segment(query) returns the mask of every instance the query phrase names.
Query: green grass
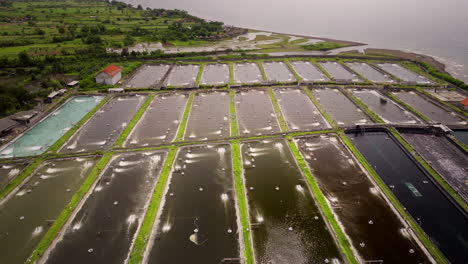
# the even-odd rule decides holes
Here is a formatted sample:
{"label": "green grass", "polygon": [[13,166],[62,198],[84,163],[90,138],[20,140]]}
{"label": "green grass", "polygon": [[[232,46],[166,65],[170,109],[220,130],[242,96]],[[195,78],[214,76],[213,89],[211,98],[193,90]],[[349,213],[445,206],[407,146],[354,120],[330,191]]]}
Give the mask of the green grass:
{"label": "green grass", "polygon": [[280,125],[281,131],[284,132],[288,131],[288,127],[284,117],[281,111],[281,109],[279,105],[273,90],[272,88],[268,88],[268,92],[274,108],[276,115],[278,121]]}
{"label": "green grass", "polygon": [[195,83],[197,85],[201,84],[200,83],[200,81],[202,77],[203,73],[206,63],[201,63],[200,66],[199,71],[198,71]]}
{"label": "green grass", "polygon": [[303,79],[296,71],[292,65],[290,64],[289,60],[286,60],[285,58],[284,62],[288,67],[289,69],[295,77],[297,81],[302,81]]}
{"label": "green grass", "polygon": [[233,84],[235,83],[234,68],[234,63],[230,62],[228,62],[229,70],[229,84]]}
{"label": "green grass", "polygon": [[403,62],[399,64],[401,65],[407,69],[423,76],[436,83],[441,84],[445,84],[445,81],[440,80],[442,79],[437,78],[434,76],[427,73],[420,67],[412,62]]}
{"label": "green grass", "polygon": [[186,127],[190,113],[192,105],[193,100],[195,96],[195,94],[193,91],[192,94],[191,92],[187,101],[183,116],[178,129],[175,142],[178,142],[183,141],[184,134],[186,129]]}
{"label": "green grass", "polygon": [[425,247],[435,259],[437,263],[448,263],[443,254],[439,250],[432,242],[430,238],[409,214],[405,208],[401,205],[399,201],[367,161],[346,135],[342,133],[338,133],[338,135],[342,141],[354,155],[380,188],[382,191],[399,213],[406,221],[409,224],[416,235]]}
{"label": "green grass", "polygon": [[34,160],[33,160],[21,173],[12,180],[1,190],[0,191],[0,202],[4,198],[20,184],[24,181],[24,179],[28,177],[31,173],[33,173],[36,169],[44,160],[43,158],[39,158]]}
{"label": "green grass", "polygon": [[154,92],[148,96],[148,97],[134,116],[127,126],[122,132],[117,141],[115,142],[114,147],[118,148],[122,147],[123,144],[135,126],[146,111],[155,96]]}
{"label": "green grass", "polygon": [[335,127],[336,129],[337,125],[333,119],[325,110],[318,101],[312,93],[307,87],[303,87],[303,90],[313,103],[314,104],[325,119],[334,129]]}
{"label": "green grass", "polygon": [[58,140],[45,152],[48,153],[54,153],[58,151],[75,133],[78,129],[79,129],[92,117],[103,105],[107,103],[110,98],[111,97],[106,97],[89,112],[77,123],[69,130]]}
{"label": "green grass", "polygon": [[346,47],[347,45],[339,43],[331,42],[318,42],[318,43],[302,45],[300,46],[306,50],[317,51],[326,51],[339,48]]}
{"label": "green grass", "polygon": [[356,71],[354,70],[345,63],[345,61],[340,61],[339,64],[341,65],[350,72],[357,75],[362,81],[369,84],[373,84],[373,82],[372,82]]}
{"label": "green grass", "polygon": [[39,243],[28,260],[28,263],[35,263],[44,253],[62,229],[65,224],[82,199],[86,194],[106,166],[110,160],[113,154],[111,152],[105,154],[98,162],[90,173],[76,193],[72,197],[70,202],[65,208],[54,222],[51,227]]}
{"label": "green grass", "polygon": [[333,80],[333,78],[319,63],[314,59],[310,59],[309,61],[315,66],[323,73],[326,75],[329,80]]}
{"label": "green grass", "polygon": [[344,88],[340,90],[346,95],[356,104],[369,116],[376,122],[379,123],[385,123],[385,121],[378,115],[374,112],[365,104],[359,99],[355,96],[350,91],[345,88]]}
{"label": "green grass", "polygon": [[141,226],[133,245],[128,263],[133,264],[141,263],[146,248],[150,237],[158,210],[160,206],[161,202],[167,183],[177,152],[177,148],[171,148],[168,154],[154,191],[152,197]]}
{"label": "green grass", "polygon": [[254,260],[252,247],[252,243],[248,213],[246,194],[244,186],[243,177],[243,166],[241,158],[241,154],[240,145],[238,141],[231,143],[232,151],[232,160],[236,195],[238,203],[240,220],[241,222],[242,236],[244,244],[244,256],[246,264],[253,264]]}
{"label": "green grass", "polygon": [[259,68],[262,75],[263,80],[265,81],[267,80],[267,76],[263,66],[262,61],[256,61],[257,64]]}
{"label": "green grass", "polygon": [[298,148],[294,142],[292,138],[288,138],[288,145],[309,185],[322,212],[325,217],[333,230],[336,236],[339,246],[341,250],[344,254],[348,263],[358,263],[357,259],[354,255],[351,244],[335,218],[333,213],[328,204],[326,199],[324,195],[320,189],[317,182],[314,177],[306,162],[303,158]]}
{"label": "green grass", "polygon": [[404,146],[407,150],[422,166],[439,184],[439,185],[443,187],[448,194],[452,196],[457,203],[466,211],[468,211],[468,204],[464,200],[445,180],[445,179],[436,172],[417,152],[400,134],[395,128],[389,128],[390,133],[395,137],[400,144]]}
{"label": "green grass", "polygon": [[231,137],[234,137],[239,136],[238,125],[237,121],[236,108],[235,95],[235,91],[231,90],[229,91],[230,105],[230,123]]}
{"label": "green grass", "polygon": [[386,92],[385,95],[405,108],[414,114],[421,119],[429,123],[432,122],[430,119],[425,116],[409,105],[405,103],[401,100],[395,96],[390,92]]}

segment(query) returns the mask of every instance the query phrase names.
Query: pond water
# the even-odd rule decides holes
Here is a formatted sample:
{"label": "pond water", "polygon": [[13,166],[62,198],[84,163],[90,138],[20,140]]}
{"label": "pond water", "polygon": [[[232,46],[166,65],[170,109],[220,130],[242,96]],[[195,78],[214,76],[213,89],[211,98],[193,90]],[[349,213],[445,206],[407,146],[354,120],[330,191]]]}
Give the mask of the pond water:
{"label": "pond water", "polygon": [[377,83],[394,83],[395,81],[387,74],[382,73],[382,72],[377,70],[373,67],[370,65],[366,63],[357,62],[354,62],[350,63],[346,63],[346,65],[364,77],[372,82]]}
{"label": "pond water", "polygon": [[169,65],[156,65],[146,64],[141,66],[141,67],[137,69],[137,73],[126,83],[125,88],[149,88],[154,86],[158,84],[162,79],[171,66]]}
{"label": "pond water", "polygon": [[290,63],[293,67],[298,75],[302,77],[304,81],[318,81],[316,82],[325,81],[329,81],[329,78],[314,65],[311,62],[307,61],[290,61]]}
{"label": "pond water", "polygon": [[205,85],[205,84],[212,85],[220,85],[229,83],[230,79],[230,71],[228,65],[229,64],[209,64],[205,65],[204,70],[201,77],[200,84]]}

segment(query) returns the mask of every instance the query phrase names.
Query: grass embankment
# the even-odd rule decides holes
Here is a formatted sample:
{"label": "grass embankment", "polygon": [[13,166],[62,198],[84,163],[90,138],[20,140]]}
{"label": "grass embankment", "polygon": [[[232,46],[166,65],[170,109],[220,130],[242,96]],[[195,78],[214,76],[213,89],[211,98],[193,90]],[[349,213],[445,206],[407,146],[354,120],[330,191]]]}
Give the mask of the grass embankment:
{"label": "grass embankment", "polygon": [[425,91],[425,89],[420,87],[417,87],[416,90],[426,96],[432,99],[453,110],[466,117],[468,116],[468,112],[466,111],[464,111],[457,107],[447,102],[443,101],[429,93],[430,92]]}
{"label": "grass embankment", "polygon": [[229,70],[229,84],[235,84],[234,68],[234,63],[230,62],[228,62]]}
{"label": "grass embankment", "polygon": [[354,155],[380,188],[385,195],[399,213],[406,221],[414,232],[421,242],[433,257],[437,263],[448,263],[443,254],[439,250],[432,242],[430,238],[416,222],[402,205],[383,181],[378,175],[372,167],[363,156],[346,135],[342,133],[338,133],[338,135],[342,141]]}
{"label": "grass embankment", "polygon": [[306,50],[317,51],[326,51],[330,50],[344,47],[349,46],[344,44],[333,42],[316,42],[318,43],[311,44],[301,45],[302,48]]}
{"label": "grass embankment", "polygon": [[296,71],[292,65],[291,65],[289,60],[286,59],[282,61],[287,65],[287,66],[291,72],[295,77],[297,81],[302,81],[303,79]]}
{"label": "grass embankment", "polygon": [[27,262],[30,263],[34,263],[41,258],[44,253],[59,233],[67,221],[82,199],[86,194],[104,169],[110,160],[113,154],[114,153],[110,152],[101,157],[101,158],[87,177],[81,186],[71,199],[71,200],[54,222],[48,231],[37,246],[30,257]]}
{"label": "grass embankment", "polygon": [[310,59],[309,61],[322,72],[322,73],[326,75],[329,80],[333,80],[333,77],[317,62],[318,61],[314,59]]}
{"label": "grass embankment", "polygon": [[437,84],[446,84],[446,82],[440,79],[435,77],[436,76],[431,75],[426,72],[420,67],[412,62],[407,61],[405,62],[401,62],[400,65],[401,65],[405,68],[418,74],[421,75],[434,82]]}
{"label": "grass embankment", "polygon": [[197,85],[201,84],[200,83],[200,81],[202,77],[203,73],[206,63],[200,63],[199,71],[198,71],[195,83]]}
{"label": "grass embankment", "polygon": [[339,61],[338,63],[344,68],[351,73],[356,75],[357,76],[364,82],[367,84],[373,84],[373,82],[369,80],[362,75],[356,71],[354,70],[345,63],[347,61]]}
{"label": "grass embankment", "polygon": [[268,80],[267,77],[266,73],[264,69],[262,61],[256,61],[257,64],[262,76],[263,80],[266,81]]}
{"label": "grass embankment", "polygon": [[279,123],[281,130],[281,132],[286,132],[288,131],[288,127],[277,100],[273,90],[272,88],[268,88],[268,92],[273,106],[276,114],[277,119]]}
{"label": "grass embankment", "polygon": [[123,131],[117,140],[114,145],[114,149],[115,147],[119,148],[122,147],[123,144],[135,126],[146,111],[149,106],[154,98],[156,94],[152,93],[151,93],[142,105],[129,123]]}
{"label": "grass embankment", "polygon": [[243,179],[243,166],[241,156],[241,152],[240,145],[239,141],[231,141],[232,155],[232,159],[235,187],[236,195],[238,203],[241,225],[244,248],[244,256],[246,264],[253,264],[254,262],[252,243],[249,220],[247,202]]}
{"label": "grass embankment", "polygon": [[394,136],[399,143],[405,147],[407,151],[411,154],[413,158],[417,160],[422,167],[437,181],[439,185],[443,187],[446,192],[466,211],[468,211],[468,204],[464,200],[446,181],[443,177],[438,174],[425,160],[401,135],[395,128],[389,128],[390,133]]}
{"label": "grass embankment", "polygon": [[184,134],[186,129],[186,127],[190,113],[193,101],[195,94],[195,92],[191,92],[187,101],[183,116],[181,121],[179,127],[175,140],[175,142],[179,142],[183,141]]}
{"label": "grass embankment", "polygon": [[0,190],[0,201],[4,198],[13,190],[20,184],[22,183],[24,179],[28,177],[31,173],[33,173],[36,169],[44,160],[43,158],[39,158],[37,159],[36,159],[30,164],[17,176],[7,184],[4,188]]}
{"label": "grass embankment", "polygon": [[133,247],[131,251],[128,263],[133,264],[141,263],[144,255],[145,250],[147,246],[159,207],[168,181],[177,152],[177,148],[174,147],[170,149],[160,175],[156,186],[147,209],[140,229],[134,242]]}
{"label": "grass embankment", "polygon": [[77,123],[69,130],[46,151],[45,153],[55,153],[73,136],[77,130],[81,128],[102,106],[108,102],[111,97],[106,97],[89,112]]}
{"label": "grass embankment", "polygon": [[331,117],[325,110],[318,101],[313,95],[311,91],[306,87],[302,87],[303,89],[303,90],[313,103],[325,119],[334,129],[335,127],[336,129],[337,125],[333,119]]}
{"label": "grass embankment", "polygon": [[379,123],[385,123],[385,121],[378,115],[374,112],[365,104],[359,99],[351,92],[345,88],[341,89],[340,89],[347,97],[351,99],[351,101],[355,103],[358,106],[370,117],[376,122]]}
{"label": "grass embankment", "polygon": [[230,132],[231,137],[234,137],[239,136],[238,126],[237,119],[236,110],[235,91],[231,90],[229,91],[230,105]]}
{"label": "grass embankment", "polygon": [[390,92],[385,92],[385,95],[405,108],[414,114],[421,119],[429,123],[433,122],[428,118],[422,114],[412,107],[401,100],[395,96]]}
{"label": "grass embankment", "polygon": [[424,62],[416,62],[420,65],[431,75],[443,80],[447,82],[457,86],[463,89],[468,90],[468,85],[463,82],[464,81],[459,80],[448,74],[438,71],[437,69],[430,65]]}
{"label": "grass embankment", "polygon": [[334,232],[336,236],[338,244],[341,250],[344,254],[348,263],[358,263],[357,259],[354,254],[352,247],[345,234],[336,220],[332,211],[330,208],[324,195],[320,189],[317,182],[314,177],[306,162],[303,158],[298,148],[291,137],[287,138],[288,145],[309,185],[321,211],[330,225]]}

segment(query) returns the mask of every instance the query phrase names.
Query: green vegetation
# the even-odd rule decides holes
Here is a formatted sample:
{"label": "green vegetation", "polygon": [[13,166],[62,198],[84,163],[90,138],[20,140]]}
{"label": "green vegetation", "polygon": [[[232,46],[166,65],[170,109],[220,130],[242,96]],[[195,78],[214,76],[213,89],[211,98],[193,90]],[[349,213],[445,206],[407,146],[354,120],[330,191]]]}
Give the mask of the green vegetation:
{"label": "green vegetation", "polygon": [[405,103],[391,93],[390,92],[386,92],[385,95],[405,108],[414,114],[421,119],[427,122],[431,122],[431,120],[425,116],[409,105]]}
{"label": "green vegetation", "polygon": [[331,117],[323,108],[316,98],[314,97],[312,93],[307,87],[303,87],[303,89],[306,94],[317,108],[322,115],[329,124],[334,128],[338,127],[337,126],[337,125],[333,119]]}
{"label": "green vegetation", "polygon": [[231,137],[235,137],[239,135],[237,119],[236,111],[235,92],[236,91],[231,90],[229,91],[230,103],[230,128],[231,134],[230,132]]}
{"label": "green vegetation", "polygon": [[228,63],[229,69],[229,84],[233,84],[235,83],[234,68],[234,64],[231,62]]}
{"label": "green vegetation", "polygon": [[433,76],[443,80],[447,82],[457,86],[463,89],[468,90],[468,85],[466,84],[462,81],[455,78],[450,75],[439,71],[430,65],[426,63],[422,62],[416,62],[420,65],[430,74]]}
{"label": "green vegetation", "polygon": [[54,222],[48,231],[42,239],[30,257],[27,262],[30,263],[34,263],[43,255],[46,250],[51,244],[65,224],[82,199],[86,194],[101,173],[103,171],[110,160],[113,154],[114,153],[106,153],[99,161],[87,177],[77,192],[73,196],[69,204],[65,208]]}
{"label": "green vegetation", "polygon": [[252,247],[250,227],[249,220],[246,196],[243,179],[243,166],[241,157],[241,153],[239,141],[231,141],[232,153],[232,160],[236,194],[239,210],[239,216],[241,223],[242,234],[244,247],[244,256],[246,264],[253,264],[254,260]]}
{"label": "green vegetation", "polygon": [[365,104],[359,99],[346,89],[344,88],[340,90],[349,98],[354,102],[369,116],[376,122],[379,123],[384,123],[386,122],[382,119]]}
{"label": "green vegetation", "polygon": [[74,134],[77,130],[81,128],[102,106],[107,103],[110,98],[111,97],[106,97],[89,112],[77,123],[69,130],[58,140],[45,152],[48,153],[54,153],[58,151]]}
{"label": "green vegetation", "polygon": [[206,63],[201,63],[199,69],[199,71],[198,71],[195,83],[197,85],[199,85],[200,81],[202,77],[203,73]]}
{"label": "green vegetation", "polygon": [[338,135],[342,141],[354,155],[380,188],[385,195],[392,204],[403,218],[411,227],[416,234],[419,239],[425,247],[435,259],[437,263],[448,263],[448,262],[438,248],[434,245],[429,237],[410,215],[405,208],[401,205],[399,201],[383,181],[374,170],[372,167],[353,144],[346,135],[340,132]]}
{"label": "green vegetation", "polygon": [[284,132],[288,131],[288,127],[284,117],[282,113],[279,105],[273,90],[272,88],[268,88],[268,92],[272,103],[276,114],[277,119],[280,125],[281,131]]}
{"label": "green vegetation", "polygon": [[310,59],[310,62],[315,66],[323,73],[326,75],[329,80],[333,80],[333,77],[316,61],[318,60],[312,59]]}
{"label": "green vegetation", "polygon": [[400,144],[404,146],[407,150],[419,163],[439,184],[439,185],[443,187],[448,194],[452,196],[457,203],[466,211],[468,211],[468,204],[464,200],[445,180],[442,176],[441,176],[427,163],[423,157],[419,155],[415,149],[405,140],[395,128],[389,128],[390,133],[395,137]]}
{"label": "green vegetation", "polygon": [[412,62],[405,61],[400,63],[402,66],[427,78],[436,83],[442,84],[445,83],[445,82],[438,78],[425,72],[424,70],[419,67],[419,65],[415,64]]}
{"label": "green vegetation", "polygon": [[128,263],[132,264],[136,264],[141,263],[147,245],[150,237],[158,210],[168,181],[177,152],[177,148],[171,148],[168,153],[166,160],[162,169],[156,186],[152,196],[141,226],[134,243],[130,256]]}
{"label": "green vegetation", "polygon": [[317,182],[314,177],[306,162],[303,158],[299,150],[294,142],[292,138],[288,138],[288,145],[292,153],[296,160],[298,165],[307,181],[311,189],[317,203],[322,213],[330,225],[334,232],[336,236],[338,244],[345,256],[348,263],[358,263],[357,259],[354,255],[351,245],[334,216],[333,212],[330,208],[324,195],[320,189]]}
{"label": "green vegetation", "polygon": [[36,169],[44,160],[43,158],[39,158],[37,159],[36,159],[30,164],[17,176],[7,184],[4,188],[0,190],[0,200],[2,200],[12,191],[20,184],[22,183],[24,179],[33,173]]}
{"label": "green vegetation", "polygon": [[257,64],[259,68],[262,75],[262,77],[264,81],[268,80],[267,77],[266,73],[263,66],[262,61],[256,61]]}
{"label": "green vegetation", "polygon": [[193,100],[195,95],[195,94],[193,91],[189,96],[188,101],[187,101],[183,116],[178,129],[175,142],[178,142],[183,141],[184,134],[186,129],[186,127],[191,109]]}
{"label": "green vegetation", "polygon": [[305,50],[318,51],[326,51],[330,50],[344,47],[349,46],[344,44],[333,42],[316,42],[318,43],[302,45],[301,47],[305,49]]}
{"label": "green vegetation", "polygon": [[122,147],[122,146],[126,139],[133,129],[145,112],[151,103],[156,94],[152,93],[148,97],[134,116],[127,126],[123,131],[116,142],[115,141],[114,147],[118,147],[116,148]]}
{"label": "green vegetation", "polygon": [[285,60],[287,59],[283,60],[283,62],[287,65],[289,69],[293,74],[295,77],[297,81],[302,81],[303,79],[296,71],[292,65],[290,64],[289,60]]}

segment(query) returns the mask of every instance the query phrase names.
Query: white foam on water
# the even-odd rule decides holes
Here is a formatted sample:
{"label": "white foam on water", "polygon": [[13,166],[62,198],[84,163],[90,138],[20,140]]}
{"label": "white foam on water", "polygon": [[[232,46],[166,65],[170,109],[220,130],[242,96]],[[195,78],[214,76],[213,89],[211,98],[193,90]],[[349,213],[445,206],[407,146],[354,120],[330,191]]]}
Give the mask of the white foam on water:
{"label": "white foam on water", "polygon": [[222,134],[222,130],[218,130],[214,132],[213,133],[213,134],[218,135]]}
{"label": "white foam on water", "polygon": [[20,169],[16,168],[11,170],[10,170],[7,175],[9,177],[13,177],[18,175],[20,171]]}
{"label": "white foam on water", "polygon": [[46,173],[51,173],[51,174],[65,171],[72,170],[74,169],[72,168],[48,168],[46,171]]}
{"label": "white foam on water", "polygon": [[34,151],[42,149],[42,146],[30,146],[32,147],[28,147],[24,148],[27,150],[31,150]]}
{"label": "white foam on water", "polygon": [[79,230],[82,226],[82,224],[83,223],[80,222],[76,223],[74,226],[73,224],[72,230],[75,231]]}
{"label": "white foam on water", "polygon": [[26,194],[26,190],[24,189],[21,190],[16,193],[16,196],[24,196],[22,195]]}
{"label": "white foam on water", "polygon": [[103,188],[103,186],[101,185],[97,185],[94,190],[96,192],[100,192]]}
{"label": "white foam on water", "polygon": [[32,233],[32,235],[33,237],[39,235],[41,232],[42,234],[42,232],[44,228],[41,226],[37,226]]}
{"label": "white foam on water", "polygon": [[221,199],[223,202],[227,202],[229,198],[227,194],[226,193],[222,193],[224,194],[221,194]]}
{"label": "white foam on water", "polygon": [[375,195],[379,195],[379,192],[377,188],[376,187],[372,187],[369,189],[371,193]]}
{"label": "white foam on water", "polygon": [[128,225],[131,225],[135,223],[137,219],[137,216],[135,214],[131,214],[131,216],[130,214],[126,221]]}
{"label": "white foam on water", "polygon": [[90,145],[105,145],[107,141],[103,140],[105,141],[94,142],[88,144]]}
{"label": "white foam on water", "polygon": [[131,166],[141,163],[141,161],[120,161],[118,164],[118,166],[124,167]]}

